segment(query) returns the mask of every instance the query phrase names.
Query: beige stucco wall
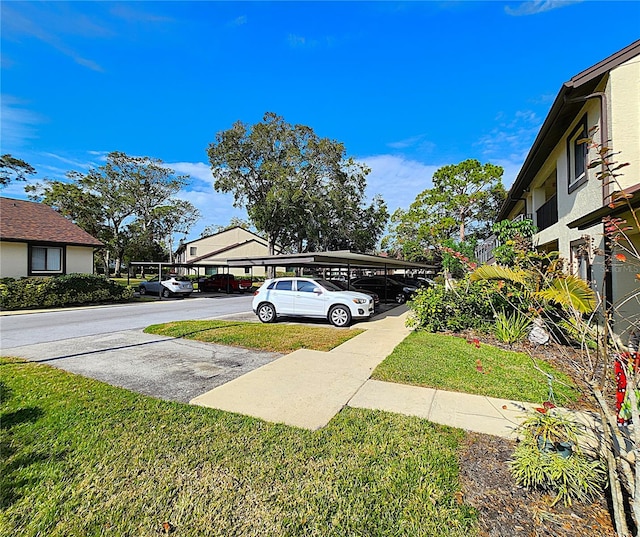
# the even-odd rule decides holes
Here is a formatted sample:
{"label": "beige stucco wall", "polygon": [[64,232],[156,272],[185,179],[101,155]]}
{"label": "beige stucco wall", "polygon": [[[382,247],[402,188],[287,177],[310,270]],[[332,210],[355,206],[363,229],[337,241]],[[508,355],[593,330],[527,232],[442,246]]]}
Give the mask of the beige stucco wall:
{"label": "beige stucco wall", "polygon": [[0,241],[0,277],[10,277],[15,278],[26,277],[28,272],[28,248],[26,243],[20,243]]}
{"label": "beige stucco wall", "polygon": [[[241,228],[234,228],[215,235],[192,241],[186,244],[186,248],[183,262],[188,262],[195,258],[206,254],[210,252],[214,252],[233,245],[255,240],[260,241],[255,235]],[[246,255],[266,255],[267,250],[266,241],[264,241],[264,253],[259,249],[259,253]],[[196,253],[191,255],[191,248],[196,247]],[[229,257],[226,252],[223,255],[224,258]]]}
{"label": "beige stucco wall", "polygon": [[630,166],[619,171],[623,174],[619,179],[622,187],[624,188],[640,182],[640,58],[636,57],[621,65],[611,72],[608,91],[610,124],[613,151],[621,153],[614,158],[619,162],[628,162]]}
{"label": "beige stucco wall", "polygon": [[93,273],[93,248],[89,247],[67,246],[66,251],[66,273],[69,274],[76,273],[89,274]]}
{"label": "beige stucco wall", "polygon": [[[598,225],[591,229],[582,231],[569,228],[567,224],[576,219],[602,206],[602,183],[595,178],[593,169],[587,171],[589,180],[570,193],[568,191],[568,174],[566,141],[586,112],[588,129],[600,123],[600,109],[598,100],[587,101],[563,137],[550,153],[544,164],[536,175],[527,194],[527,211],[535,218],[536,212],[548,198],[548,183],[549,177],[553,177],[555,171],[558,212],[558,222],[538,233],[535,238],[536,244],[541,245],[557,240],[561,257],[569,261],[570,257],[570,244],[586,234],[597,237],[602,231],[602,226]],[[589,160],[593,159],[593,153],[589,153]]]}

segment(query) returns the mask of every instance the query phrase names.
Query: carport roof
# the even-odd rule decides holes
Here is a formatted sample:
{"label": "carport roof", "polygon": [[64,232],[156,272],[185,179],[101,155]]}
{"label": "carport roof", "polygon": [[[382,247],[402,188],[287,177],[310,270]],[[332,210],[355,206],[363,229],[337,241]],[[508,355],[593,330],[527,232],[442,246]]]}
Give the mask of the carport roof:
{"label": "carport roof", "polygon": [[352,252],[348,250],[338,251],[315,252],[296,254],[286,254],[267,256],[258,256],[231,258],[227,259],[227,266],[232,267],[263,266],[309,266],[332,267],[343,267],[348,266],[356,268],[410,268],[422,270],[432,270],[436,268],[432,265],[405,261],[392,258]]}

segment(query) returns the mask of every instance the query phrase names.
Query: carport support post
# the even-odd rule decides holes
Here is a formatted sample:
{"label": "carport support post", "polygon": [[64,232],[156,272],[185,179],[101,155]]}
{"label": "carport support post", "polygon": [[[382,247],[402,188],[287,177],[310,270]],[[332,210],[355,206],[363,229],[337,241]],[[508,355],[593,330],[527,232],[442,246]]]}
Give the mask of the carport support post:
{"label": "carport support post", "polygon": [[159,293],[159,300],[162,300],[162,263],[158,263],[158,273]]}

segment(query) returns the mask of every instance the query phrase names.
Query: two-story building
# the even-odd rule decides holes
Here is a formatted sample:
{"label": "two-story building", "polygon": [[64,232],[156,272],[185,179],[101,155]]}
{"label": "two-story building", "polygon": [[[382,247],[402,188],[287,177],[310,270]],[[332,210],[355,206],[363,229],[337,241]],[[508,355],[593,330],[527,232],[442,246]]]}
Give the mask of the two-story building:
{"label": "two-story building", "polygon": [[227,259],[239,257],[263,256],[268,255],[268,244],[267,240],[254,233],[239,226],[237,226],[220,232],[181,244],[175,254],[175,263],[186,264],[206,265],[205,270],[206,275],[229,271],[237,275],[247,274],[251,273],[258,276],[264,276],[264,267],[246,268],[235,268],[229,269],[227,265]]}
{"label": "two-story building", "polygon": [[[539,230],[533,239],[539,250],[559,252],[570,272],[590,281],[602,298],[615,306],[618,333],[622,334],[631,322],[640,323],[640,306],[637,295],[639,282],[636,276],[640,271],[630,260],[630,256],[613,256],[612,269],[605,282],[603,253],[610,247],[604,237],[603,217],[611,216],[626,219],[634,229],[628,232],[632,248],[640,249],[640,236],[627,204],[621,200],[621,192],[635,209],[640,207],[640,40],[632,44],[575,76],[563,84],[532,146],[500,212],[499,220],[530,217]],[[630,165],[619,170],[615,181],[598,179],[597,171],[606,171],[601,166],[589,167],[598,158],[598,148],[604,146],[616,153],[612,160]],[[590,146],[583,141],[591,137],[596,145]]]}

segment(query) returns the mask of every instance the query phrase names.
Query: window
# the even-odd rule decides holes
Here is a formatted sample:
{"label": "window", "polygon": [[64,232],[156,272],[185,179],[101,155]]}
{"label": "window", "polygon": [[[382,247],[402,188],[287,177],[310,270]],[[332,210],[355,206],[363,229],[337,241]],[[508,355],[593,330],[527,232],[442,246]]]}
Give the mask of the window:
{"label": "window", "polygon": [[197,247],[190,247],[190,255],[193,256],[197,255]]}
{"label": "window", "polygon": [[312,282],[300,280],[298,280],[297,285],[297,290],[300,292],[307,292],[312,293],[317,290],[319,290],[319,288]]}
{"label": "window", "polygon": [[33,246],[30,250],[30,271],[33,273],[62,273],[63,247],[45,247]]}
{"label": "window", "polygon": [[567,140],[567,162],[568,184],[568,192],[570,193],[587,181],[587,176],[586,171],[587,167],[587,158],[588,148],[586,143],[582,142],[587,136],[587,116],[584,115]]}
{"label": "window", "polygon": [[276,282],[276,290],[281,291],[291,291],[292,289],[292,281],[290,280],[282,280],[284,281],[280,281]]}

